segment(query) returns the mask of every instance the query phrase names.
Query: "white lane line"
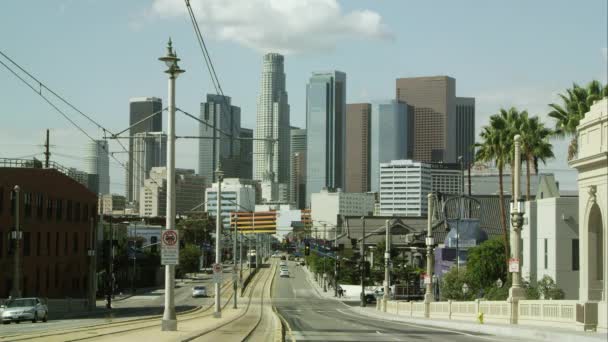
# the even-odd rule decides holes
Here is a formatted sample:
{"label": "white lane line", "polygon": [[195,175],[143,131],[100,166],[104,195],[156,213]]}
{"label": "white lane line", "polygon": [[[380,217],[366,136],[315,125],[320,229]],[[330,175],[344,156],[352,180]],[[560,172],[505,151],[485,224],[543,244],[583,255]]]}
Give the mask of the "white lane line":
{"label": "white lane line", "polygon": [[[451,332],[453,333],[471,337],[493,341],[501,341],[499,340],[483,336],[475,335],[460,331],[453,330],[442,328],[435,328],[409,323],[399,321],[388,318],[383,320],[381,319],[365,315],[369,319],[370,319],[386,323],[387,320],[393,323],[399,324],[407,326],[430,330],[439,331]],[[340,309],[335,310],[339,312],[348,316],[355,317],[359,318],[359,316],[344,311]]]}

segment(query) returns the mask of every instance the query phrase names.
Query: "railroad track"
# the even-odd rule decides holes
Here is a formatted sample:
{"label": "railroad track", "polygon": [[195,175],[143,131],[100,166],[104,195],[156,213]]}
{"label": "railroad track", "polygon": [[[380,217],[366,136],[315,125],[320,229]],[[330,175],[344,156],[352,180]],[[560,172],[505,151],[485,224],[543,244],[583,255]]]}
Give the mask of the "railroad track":
{"label": "railroad track", "polygon": [[[0,337],[0,341],[28,341],[37,340],[46,341],[58,336],[70,334],[91,332],[93,330],[113,329],[119,327],[137,325],[146,325],[145,327],[153,326],[158,324],[158,320],[162,318],[162,315],[155,315],[147,317],[121,320],[117,322],[100,323],[84,327],[68,328],[59,328],[43,332],[21,333],[10,335],[5,335]],[[202,306],[177,314],[180,320],[195,316],[208,311],[209,309],[213,308],[213,304]],[[228,299],[224,305],[224,308],[232,296],[232,281],[222,284],[222,293],[228,295]],[[104,336],[101,334],[87,337],[92,338],[99,336]]]}
{"label": "railroad track", "polygon": [[[259,316],[255,318],[253,326],[247,330],[246,334],[239,341],[246,341],[258,327],[263,317],[263,311],[264,295],[268,286],[268,282],[273,280],[276,275],[276,264],[273,264],[270,269],[270,272],[264,281],[262,288],[257,288],[257,284],[261,279],[261,277],[254,280],[257,282],[251,287],[246,308],[241,314],[217,326],[181,340],[181,342],[187,342],[204,338],[211,339],[216,336],[209,336],[207,335],[216,334],[221,335],[223,330],[228,330],[228,333],[242,329],[238,327],[229,327],[232,325],[244,325],[242,320],[249,313],[256,289],[261,291],[260,299]],[[222,340],[221,336],[217,336],[216,340]]]}

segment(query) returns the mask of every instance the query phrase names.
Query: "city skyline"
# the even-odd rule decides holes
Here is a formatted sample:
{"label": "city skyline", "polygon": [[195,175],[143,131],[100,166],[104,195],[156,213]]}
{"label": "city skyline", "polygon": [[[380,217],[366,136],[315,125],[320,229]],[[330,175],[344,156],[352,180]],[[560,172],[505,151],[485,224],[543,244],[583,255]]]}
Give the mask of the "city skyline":
{"label": "city skyline", "polygon": [[[403,34],[421,18],[402,23],[398,15],[401,5],[396,3],[374,4],[342,2],[337,17],[343,18],[360,7],[367,7],[380,18],[380,23],[392,34],[381,36],[376,26],[361,39],[352,39],[352,26],[347,36],[333,40],[325,47],[303,45],[299,51],[288,51],[287,90],[291,94],[292,125],[304,127],[304,84],[311,70],[338,68],[350,74],[347,102],[371,102],[393,98],[394,80],[399,77],[446,74],[459,80],[458,93],[476,98],[476,131],[501,107],[517,106],[544,117],[549,110],[546,104],[557,101],[556,95],[574,82],[583,83],[595,78],[606,81],[606,32],[605,3],[599,1],[584,9],[565,2],[545,2],[526,5],[525,16],[503,4],[491,9],[481,6],[466,8],[447,3],[433,10],[442,18],[469,11],[476,20],[452,28],[450,35],[473,38],[451,46],[453,52],[447,60],[432,41],[448,41],[441,24],[430,30],[427,37],[410,37]],[[172,35],[187,73],[178,80],[177,106],[195,114],[201,92],[211,91],[187,22],[176,20],[180,13],[173,10],[169,15],[162,14],[162,9],[151,10],[156,16],[146,17],[142,15],[149,8],[140,4],[124,4],[124,12],[117,16],[111,7],[92,2],[86,3],[43,3],[32,9],[18,2],[8,3],[8,10],[2,13],[18,14],[2,16],[0,27],[19,27],[24,40],[7,39],[6,52],[52,87],[109,128],[118,131],[126,127],[124,103],[129,97],[144,94],[165,98],[166,89],[161,66],[157,61],[168,35]],[[42,153],[40,145],[46,128],[51,128],[51,142],[56,145],[52,159],[83,170],[80,146],[84,146],[88,140],[10,75],[0,80],[0,90],[15,92],[4,104],[8,112],[18,114],[10,130],[2,129],[0,143],[8,158]],[[254,127],[256,98],[259,79],[260,50],[227,37],[209,40],[224,89],[243,107],[243,127]],[[563,154],[545,168],[555,171],[563,187],[573,189],[576,176],[567,166]],[[196,168],[196,141],[178,141],[178,166]],[[544,48],[572,35],[579,37],[570,51],[547,59]],[[124,188],[124,169],[110,159],[111,193]],[[131,52],[121,65],[108,69],[107,58],[114,49]],[[79,56],[69,62],[75,69],[96,68],[85,76],[76,73],[63,74],[68,62],[62,58],[66,54]],[[178,133],[194,135],[191,120],[178,114]],[[26,9],[37,24],[29,27],[15,20]],[[541,21],[546,29],[533,37],[523,29]],[[91,25],[80,24],[86,16],[78,16],[91,10],[98,12]],[[384,63],[372,65],[362,47],[375,53]],[[514,17],[522,23],[522,28],[502,27],[494,23],[512,22]],[[79,121],[96,138],[101,138],[104,132]],[[429,10],[429,5],[413,4],[407,11],[422,12]],[[132,52],[128,47],[134,39],[141,43],[141,49]],[[419,47],[406,59],[399,57],[412,46]],[[98,30],[100,23],[113,23],[106,33]],[[493,31],[479,32],[478,25],[491,24]],[[555,140],[556,148],[566,149],[567,140]],[[574,25],[573,17],[585,17],[585,25]],[[518,57],[518,47],[527,49],[526,58]],[[110,151],[121,151],[115,141],[110,141]],[[96,100],[101,90],[105,93],[103,103]],[[69,30],[70,25],[80,25],[83,30]],[[50,36],[65,36],[65,40],[51,40]],[[238,67],[230,56],[240,56]],[[74,50],[86,45],[88,51]],[[277,43],[267,48],[282,47]],[[45,24],[46,30],[36,29]],[[295,38],[290,45],[301,41]],[[88,39],[92,34],[99,39]]]}

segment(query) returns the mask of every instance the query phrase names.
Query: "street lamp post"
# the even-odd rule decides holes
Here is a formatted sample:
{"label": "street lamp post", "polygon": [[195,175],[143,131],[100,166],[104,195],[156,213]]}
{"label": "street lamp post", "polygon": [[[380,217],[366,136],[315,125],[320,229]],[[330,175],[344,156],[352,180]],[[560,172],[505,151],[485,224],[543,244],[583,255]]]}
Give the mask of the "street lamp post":
{"label": "street lamp post", "polygon": [[338,297],[338,261],[337,240],[337,227],[334,227],[334,245],[333,243],[334,255],[335,258],[334,263],[334,297]]}
{"label": "street lamp post", "polygon": [[427,228],[426,247],[427,259],[426,263],[427,265],[427,269],[425,277],[426,292],[424,297],[425,307],[425,316],[429,318],[430,312],[430,303],[434,301],[433,290],[433,250],[434,240],[432,236],[432,227],[433,205],[433,194],[429,193],[427,197],[428,201],[428,209]]}
{"label": "street lamp post", "polygon": [[[216,206],[216,253],[215,262],[221,266],[222,261],[221,258],[222,221],[221,212],[221,190],[223,178],[223,173],[221,169],[221,165],[219,162],[217,168],[215,172],[218,185],[217,193]],[[215,287],[215,305],[214,318],[221,318],[221,300],[220,296],[221,294],[220,283],[216,281],[214,285]]]}
{"label": "street lamp post", "polygon": [[361,277],[361,301],[360,306],[362,307],[366,307],[365,288],[365,246],[364,248],[365,242],[365,216],[361,216],[362,226],[362,239],[360,249]]}
{"label": "street lamp post", "polygon": [[325,268],[326,266],[326,252],[325,248],[326,230],[326,224],[323,224],[324,229],[323,238],[324,244],[323,262],[323,291],[326,292],[327,292],[327,276]]}
{"label": "street lamp post", "polygon": [[515,135],[514,140],[514,162],[513,179],[514,183],[513,200],[511,204],[511,219],[512,231],[510,235],[511,253],[509,264],[509,270],[512,274],[512,285],[509,291],[509,296],[507,300],[511,305],[511,309],[510,322],[513,324],[517,323],[518,317],[517,307],[518,301],[525,298],[525,290],[521,285],[520,262],[520,242],[524,211],[523,208],[523,203],[519,201],[520,193],[520,174],[521,168],[520,135]]}
{"label": "street lamp post", "polygon": [[388,291],[389,293],[390,271],[389,269],[390,257],[391,238],[390,233],[390,220],[387,219],[385,222],[386,238],[385,255],[384,253],[385,261],[385,271],[384,290],[383,299],[382,297],[383,305],[383,311],[386,312],[386,308],[389,297]]}
{"label": "street lamp post", "polygon": [[[165,56],[159,58],[159,60],[165,63],[168,69],[164,71],[169,75],[168,80],[168,122],[167,129],[168,133],[167,150],[167,180],[166,203],[166,229],[175,229],[175,160],[175,80],[180,74],[186,72],[178,66],[179,59],[172,47],[171,39],[169,39],[167,47],[167,52]],[[165,302],[161,328],[162,331],[177,331],[177,323],[174,299],[175,265],[165,265]]]}
{"label": "street lamp post", "polygon": [[232,274],[233,280],[233,308],[236,309],[237,307],[237,275],[236,271],[237,263],[236,259],[237,247],[237,237],[238,239],[237,232],[237,217],[235,214],[234,219],[234,230],[233,253],[233,270]]}
{"label": "street lamp post", "polygon": [[20,228],[20,187],[17,185],[14,186],[15,200],[14,204],[15,212],[15,230],[13,233],[12,238],[14,241],[14,257],[13,278],[11,296],[13,298],[17,298],[21,297],[20,280],[21,277],[20,272],[20,242],[22,235]]}

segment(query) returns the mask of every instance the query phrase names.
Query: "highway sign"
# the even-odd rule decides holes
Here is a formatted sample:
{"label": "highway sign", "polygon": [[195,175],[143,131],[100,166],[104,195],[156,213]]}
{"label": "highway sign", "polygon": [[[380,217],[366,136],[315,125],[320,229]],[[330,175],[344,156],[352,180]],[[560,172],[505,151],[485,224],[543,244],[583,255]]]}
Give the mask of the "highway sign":
{"label": "highway sign", "polygon": [[179,239],[178,230],[163,230],[161,237],[161,265],[179,265],[179,245],[178,243]]}

